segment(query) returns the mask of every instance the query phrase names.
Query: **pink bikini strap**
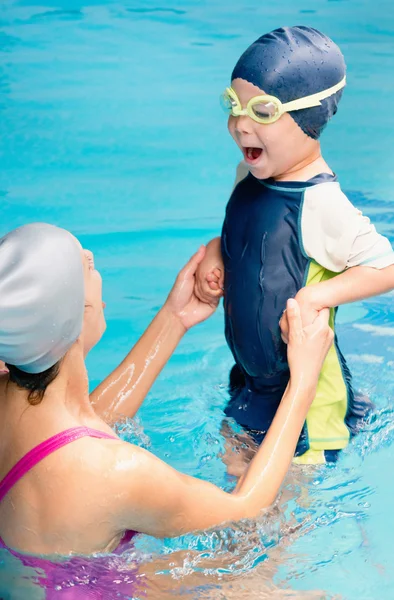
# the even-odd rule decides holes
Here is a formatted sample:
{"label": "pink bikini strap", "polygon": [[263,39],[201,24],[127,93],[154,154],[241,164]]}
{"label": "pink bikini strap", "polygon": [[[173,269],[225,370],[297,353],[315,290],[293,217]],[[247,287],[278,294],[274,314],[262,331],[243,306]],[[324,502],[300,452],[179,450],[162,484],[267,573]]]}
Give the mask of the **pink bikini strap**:
{"label": "pink bikini strap", "polygon": [[17,482],[38,463],[46,457],[62,447],[83,437],[89,437],[107,439],[118,439],[115,435],[111,435],[107,433],[86,427],[75,427],[66,430],[55,435],[44,441],[36,446],[24,455],[11,469],[0,483],[0,502]]}

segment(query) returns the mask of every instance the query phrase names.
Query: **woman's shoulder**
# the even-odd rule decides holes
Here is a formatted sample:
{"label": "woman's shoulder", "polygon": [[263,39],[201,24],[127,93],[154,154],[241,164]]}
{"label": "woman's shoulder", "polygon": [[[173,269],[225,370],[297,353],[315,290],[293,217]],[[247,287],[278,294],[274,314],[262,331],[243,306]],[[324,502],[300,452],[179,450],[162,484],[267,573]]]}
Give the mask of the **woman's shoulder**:
{"label": "woman's shoulder", "polygon": [[[132,505],[137,511],[139,507],[143,510],[148,496],[152,494],[157,498],[157,490],[169,482],[172,478],[179,474],[173,468],[152,453],[145,449],[119,439],[118,443],[114,442],[112,448],[108,442],[107,449],[108,453],[106,465],[103,464],[103,472],[107,473],[106,477],[112,491],[119,494],[120,504],[124,504],[129,510]],[[155,502],[155,498],[150,497],[150,503]]]}

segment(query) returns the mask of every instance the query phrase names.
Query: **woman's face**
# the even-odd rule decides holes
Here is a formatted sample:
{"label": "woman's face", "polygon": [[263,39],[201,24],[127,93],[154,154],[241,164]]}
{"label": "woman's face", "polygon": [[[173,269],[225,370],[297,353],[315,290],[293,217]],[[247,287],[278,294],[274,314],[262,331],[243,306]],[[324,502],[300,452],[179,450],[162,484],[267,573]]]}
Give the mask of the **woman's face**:
{"label": "woman's face", "polygon": [[95,269],[94,262],[94,257],[92,252],[84,249],[82,255],[84,273],[85,293],[85,307],[84,320],[82,333],[83,335],[84,353],[85,357],[91,349],[98,343],[106,329],[106,324],[103,310],[105,306],[102,300],[102,279],[100,273]]}

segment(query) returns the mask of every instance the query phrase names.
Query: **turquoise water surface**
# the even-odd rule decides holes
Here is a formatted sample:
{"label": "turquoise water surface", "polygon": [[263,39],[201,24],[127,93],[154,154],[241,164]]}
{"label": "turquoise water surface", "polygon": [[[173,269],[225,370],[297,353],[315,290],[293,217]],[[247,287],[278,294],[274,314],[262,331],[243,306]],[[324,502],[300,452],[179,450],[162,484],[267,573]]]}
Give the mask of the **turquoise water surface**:
{"label": "turquoise water surface", "polygon": [[[322,137],[324,155],[354,203],[368,214],[381,232],[394,241],[394,115],[393,108],[394,14],[392,0],[283,0],[269,3],[253,0],[232,4],[223,0],[165,0],[162,5],[149,0],[101,1],[79,0],[9,0],[0,6],[0,161],[1,235],[18,225],[41,219],[72,230],[93,253],[103,276],[108,329],[101,345],[90,354],[88,365],[93,386],[120,361],[162,304],[179,268],[200,244],[218,234],[239,155],[227,132],[217,98],[228,82],[234,61],[250,42],[266,31],[282,25],[305,24],[320,28],[340,44],[348,63],[348,85],[337,115]],[[141,537],[135,550],[121,559],[120,572],[137,559],[150,572],[151,598],[161,598],[157,587],[174,586],[169,597],[222,598],[342,598],[350,600],[390,600],[394,597],[393,496],[394,424],[392,402],[394,391],[394,309],[393,294],[341,308],[338,318],[340,340],[355,377],[355,387],[370,396],[377,406],[375,416],[335,467],[293,473],[277,510],[258,524],[245,524],[225,532],[161,541]],[[136,423],[119,425],[124,437],[142,444],[180,470],[231,487],[219,454],[224,448],[220,434],[228,371],[232,363],[223,335],[223,315],[221,310],[208,322],[188,333],[149,395]],[[4,550],[0,555],[0,598],[44,598],[35,574],[23,570]],[[60,588],[77,584],[72,572],[65,572]],[[117,598],[115,582],[102,598]]]}

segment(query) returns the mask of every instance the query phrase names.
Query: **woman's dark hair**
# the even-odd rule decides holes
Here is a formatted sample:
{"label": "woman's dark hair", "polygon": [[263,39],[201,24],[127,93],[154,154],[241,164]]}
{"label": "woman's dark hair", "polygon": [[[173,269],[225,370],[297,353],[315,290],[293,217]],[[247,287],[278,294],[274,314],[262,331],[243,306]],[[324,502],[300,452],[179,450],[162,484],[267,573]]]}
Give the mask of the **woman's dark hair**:
{"label": "woman's dark hair", "polygon": [[60,361],[48,369],[40,373],[34,374],[24,372],[15,366],[6,363],[6,366],[9,372],[9,381],[13,382],[20,388],[29,390],[28,399],[29,404],[34,406],[39,404],[43,399],[46,389],[54,380],[57,376],[59,372],[61,361]]}

